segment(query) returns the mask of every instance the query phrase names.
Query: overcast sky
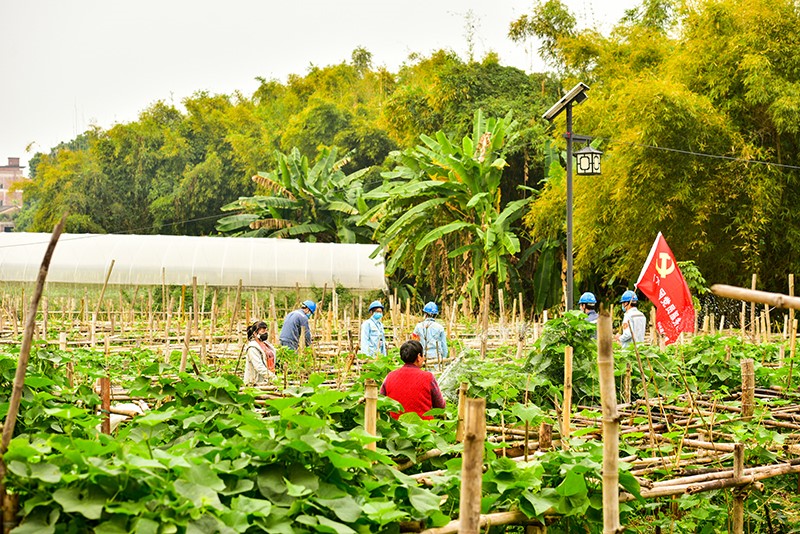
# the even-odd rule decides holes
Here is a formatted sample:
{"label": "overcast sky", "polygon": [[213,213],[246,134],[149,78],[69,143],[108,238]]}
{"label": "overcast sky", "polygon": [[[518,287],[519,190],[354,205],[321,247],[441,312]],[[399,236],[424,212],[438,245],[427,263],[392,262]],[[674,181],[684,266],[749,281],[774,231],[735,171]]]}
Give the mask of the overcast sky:
{"label": "overcast sky", "polygon": [[[5,165],[8,157],[20,157],[24,165],[36,151],[48,152],[57,143],[71,139],[94,124],[106,129],[117,123],[135,121],[140,112],[159,99],[179,105],[182,99],[198,91],[229,94],[238,91],[248,96],[257,88],[256,76],[284,81],[289,73],[304,74],[310,65],[323,66],[349,60],[352,50],[360,46],[372,52],[374,66],[382,65],[394,72],[413,52],[426,54],[445,47],[466,57],[468,12],[476,23],[474,34],[474,55],[479,59],[489,51],[498,52],[502,64],[536,72],[545,69],[540,60],[523,46],[507,39],[508,23],[531,10],[536,0],[407,0],[403,2],[379,0],[124,0],[0,0],[0,165]],[[593,26],[605,32],[629,9],[639,4],[639,0],[564,0],[583,26]]]}

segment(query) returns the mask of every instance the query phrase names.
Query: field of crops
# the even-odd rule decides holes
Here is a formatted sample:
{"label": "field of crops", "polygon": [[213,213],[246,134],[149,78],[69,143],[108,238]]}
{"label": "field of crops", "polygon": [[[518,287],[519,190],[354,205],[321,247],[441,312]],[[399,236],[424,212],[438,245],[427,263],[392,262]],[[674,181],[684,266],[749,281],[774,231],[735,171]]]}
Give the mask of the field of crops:
{"label": "field of crops", "polygon": [[[388,398],[378,397],[376,436],[365,429],[365,383],[379,383],[400,362],[395,348],[387,358],[349,363],[347,354],[281,353],[282,367],[275,384],[244,390],[233,358],[201,358],[196,346],[189,353],[197,368],[179,372],[182,350],[164,351],[147,347],[148,328],[127,332],[112,350],[39,341],[32,352],[15,435],[4,458],[7,468],[6,526],[20,522],[13,533],[93,532],[455,532],[462,495],[462,445],[459,427],[459,388],[467,383],[462,397],[485,399],[484,465],[480,493],[481,521],[496,532],[543,528],[550,532],[602,532],[602,457],[600,396],[595,329],[575,313],[546,322],[536,340],[520,352],[515,336],[494,339],[485,358],[469,347],[438,377],[449,404],[430,422],[408,413],[396,421],[387,415],[398,405]],[[620,522],[631,532],[721,532],[732,528],[734,502],[740,498],[749,532],[797,532],[800,408],[790,383],[794,363],[779,343],[746,344],[737,336],[714,334],[663,350],[650,345],[639,347],[641,366],[634,351],[615,351],[615,371],[620,404]],[[148,409],[103,435],[99,378],[111,376],[112,417],[118,402],[144,402]],[[0,415],[5,417],[20,345],[9,340],[0,356]],[[754,361],[752,417],[742,413],[742,360]],[[573,347],[571,394],[564,396],[565,347]],[[733,473],[736,449],[743,449],[743,471]],[[461,324],[462,332],[474,331],[475,325]]]}

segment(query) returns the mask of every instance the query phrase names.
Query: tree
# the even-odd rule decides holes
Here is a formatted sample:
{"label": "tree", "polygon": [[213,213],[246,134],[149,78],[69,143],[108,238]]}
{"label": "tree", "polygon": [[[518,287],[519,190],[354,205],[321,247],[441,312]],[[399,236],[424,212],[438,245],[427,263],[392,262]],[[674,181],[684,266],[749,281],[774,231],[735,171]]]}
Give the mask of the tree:
{"label": "tree", "polygon": [[380,202],[363,216],[362,221],[377,224],[375,234],[382,249],[388,252],[387,272],[391,274],[401,267],[442,293],[443,288],[452,295],[468,295],[474,299],[480,298],[484,282],[494,279],[500,286],[516,280],[515,255],[520,252],[520,242],[514,222],[521,216],[528,201],[524,199],[502,203],[500,187],[506,165],[505,154],[519,136],[517,123],[508,115],[502,119],[485,118],[480,110],[475,113],[472,134],[455,144],[441,130],[432,137],[421,135],[422,144],[397,154],[397,166],[386,174],[387,183],[367,194],[364,198]]}
{"label": "tree", "polygon": [[[800,59],[800,38],[790,28],[800,24],[800,8],[789,0],[704,1],[677,10],[678,3],[665,0],[646,0],[639,9],[630,12],[608,37],[589,31],[564,32],[553,42],[566,87],[575,83],[577,73],[593,87],[589,99],[576,111],[574,131],[595,136],[604,150],[603,175],[599,179],[577,178],[575,184],[575,226],[576,280],[596,279],[609,286],[635,282],[655,234],[662,230],[679,259],[693,260],[709,280],[746,284],[754,271],[774,289],[784,286],[785,273],[800,270],[800,217],[794,207],[800,200],[800,179],[796,131],[800,131]],[[559,239],[562,230],[554,224],[563,209],[564,182],[551,178],[526,219],[534,238]],[[563,148],[561,121],[553,130],[558,136],[554,141]],[[789,167],[747,163],[751,160],[770,160]]]}
{"label": "tree", "polygon": [[371,228],[357,225],[360,212],[366,210],[361,179],[367,168],[346,175],[341,169],[348,163],[348,157],[338,158],[337,148],[322,150],[313,166],[309,168],[308,158],[294,148],[289,155],[276,153],[277,168],[270,172],[260,172],[252,178],[267,194],[241,198],[222,207],[222,211],[235,211],[239,213],[220,219],[217,224],[217,230],[230,235],[281,237],[294,237],[311,242],[369,243]]}

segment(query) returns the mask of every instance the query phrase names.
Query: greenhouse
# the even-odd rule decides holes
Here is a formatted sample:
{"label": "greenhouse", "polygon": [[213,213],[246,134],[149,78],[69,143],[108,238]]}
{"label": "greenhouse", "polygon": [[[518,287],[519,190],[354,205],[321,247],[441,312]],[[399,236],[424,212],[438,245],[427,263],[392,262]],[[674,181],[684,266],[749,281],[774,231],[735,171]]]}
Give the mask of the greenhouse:
{"label": "greenhouse", "polygon": [[[384,289],[385,285],[383,257],[370,258],[376,245],[327,243],[309,243],[286,239],[212,237],[152,235],[83,234],[63,234],[58,242],[48,274],[48,282],[87,284],[102,284],[113,261],[109,284],[124,285],[189,285],[196,276],[198,285],[233,286],[281,288],[337,286],[360,290]],[[1,233],[0,238],[0,280],[7,282],[34,282],[50,236],[43,233]]]}

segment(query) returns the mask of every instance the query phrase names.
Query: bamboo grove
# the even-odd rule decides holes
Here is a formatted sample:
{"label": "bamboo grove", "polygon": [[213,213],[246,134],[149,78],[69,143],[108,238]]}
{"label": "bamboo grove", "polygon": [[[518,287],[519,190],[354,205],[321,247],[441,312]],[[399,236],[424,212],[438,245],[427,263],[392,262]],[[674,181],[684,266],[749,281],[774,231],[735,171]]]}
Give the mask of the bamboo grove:
{"label": "bamboo grove", "polygon": [[797,217],[800,113],[800,10],[795,2],[755,0],[645,0],[606,34],[581,26],[561,2],[547,0],[509,24],[509,37],[524,45],[538,42],[551,71],[529,74],[501,64],[496,55],[466,60],[445,49],[425,56],[414,54],[395,73],[374,65],[370,52],[360,48],[340,64],[313,67],[284,81],[263,79],[253,95],[196,94],[178,105],[156,101],[133,122],[91,130],[33,158],[20,229],[47,231],[68,207],[67,231],[250,235],[347,242],[375,242],[386,256],[392,284],[404,294],[479,299],[482,281],[533,297],[539,311],[561,302],[565,206],[563,121],[550,125],[540,117],[565,88],[584,80],[591,88],[590,99],[575,110],[575,130],[594,138],[593,144],[604,151],[602,176],[575,180],[576,284],[608,299],[636,276],[655,233],[664,232],[678,258],[692,260],[708,280],[742,285],[755,272],[769,290],[780,290],[785,273],[798,271],[800,237]]}

